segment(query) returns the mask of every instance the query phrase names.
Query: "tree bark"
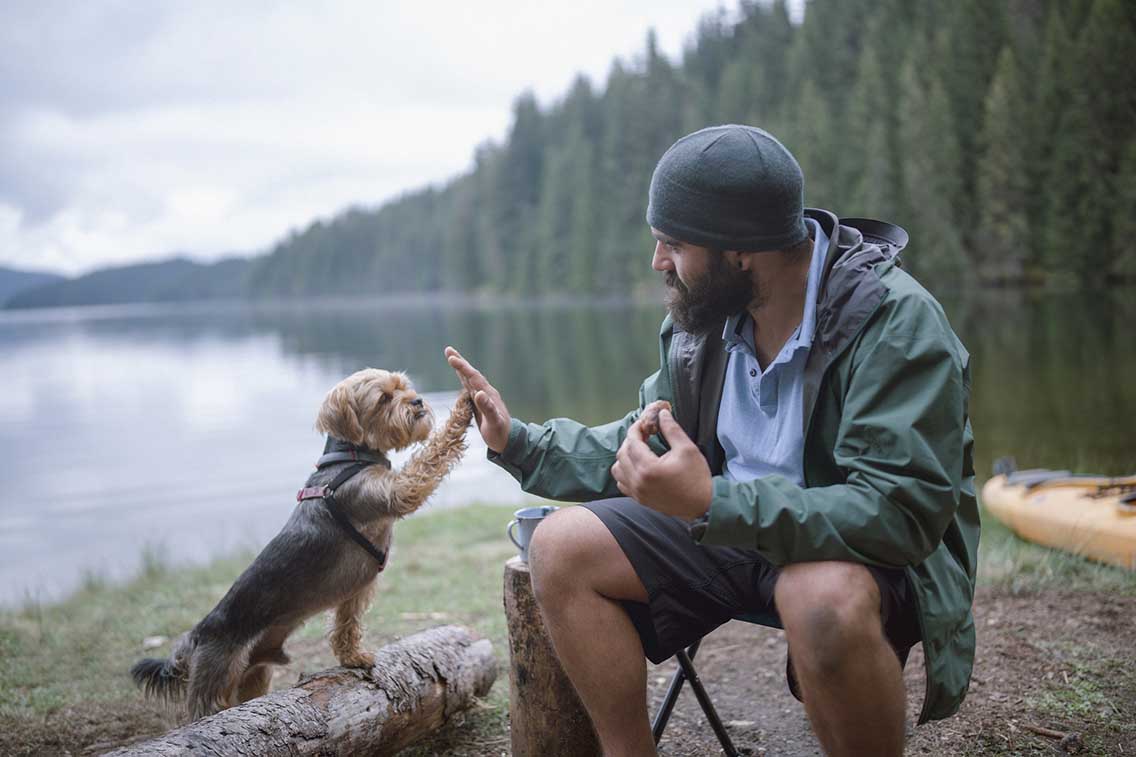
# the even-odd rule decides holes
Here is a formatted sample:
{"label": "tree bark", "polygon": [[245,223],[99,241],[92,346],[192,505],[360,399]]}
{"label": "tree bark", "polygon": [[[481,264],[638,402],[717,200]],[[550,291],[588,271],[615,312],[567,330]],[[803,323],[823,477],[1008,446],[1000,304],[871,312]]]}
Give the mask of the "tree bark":
{"label": "tree bark", "polygon": [[504,601],[510,641],[510,716],[512,757],[585,757],[602,754],[593,726],[571,683],[561,668],[534,597],[528,565],[515,556],[506,563],[504,579]]}
{"label": "tree bark", "polygon": [[489,640],[476,641],[469,630],[458,626],[444,626],[420,632],[377,650],[375,667],[370,671],[335,668],[304,678],[294,688],[278,691],[173,730],[162,737],[112,752],[117,757],[185,754],[222,755],[317,755],[349,754],[392,755],[444,725],[454,714],[473,706],[475,696],[485,696],[497,676],[497,664]]}

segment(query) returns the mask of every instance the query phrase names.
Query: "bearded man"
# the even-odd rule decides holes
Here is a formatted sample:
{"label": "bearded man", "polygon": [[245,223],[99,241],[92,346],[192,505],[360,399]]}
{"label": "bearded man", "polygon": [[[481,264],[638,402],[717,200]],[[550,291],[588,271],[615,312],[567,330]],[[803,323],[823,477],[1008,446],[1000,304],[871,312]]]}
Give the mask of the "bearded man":
{"label": "bearded man", "polygon": [[[704,129],[680,139],[663,155],[651,179],[647,219],[656,242],[652,267],[666,276],[669,314],[660,330],[662,365],[640,388],[639,407],[617,422],[591,428],[564,418],[537,425],[512,419],[502,398],[482,374],[450,347],[446,358],[475,398],[479,428],[493,459],[535,495],[587,504],[561,510],[540,525],[530,546],[530,567],[538,601],[559,659],[591,717],[606,755],[655,754],[645,700],[646,658],[658,663],[738,614],[766,615],[784,626],[789,648],[788,681],[826,752],[833,755],[899,755],[903,751],[905,720],[902,669],[912,645],[923,643],[928,681],[919,723],[954,714],[968,689],[975,645],[972,605],[979,529],[968,413],[969,357],[935,299],[897,264],[907,233],[894,225],[805,208],[799,163],[772,135],[754,127],[729,125]],[[668,400],[674,411],[660,414],[661,438],[647,435],[639,415],[654,400]]]}

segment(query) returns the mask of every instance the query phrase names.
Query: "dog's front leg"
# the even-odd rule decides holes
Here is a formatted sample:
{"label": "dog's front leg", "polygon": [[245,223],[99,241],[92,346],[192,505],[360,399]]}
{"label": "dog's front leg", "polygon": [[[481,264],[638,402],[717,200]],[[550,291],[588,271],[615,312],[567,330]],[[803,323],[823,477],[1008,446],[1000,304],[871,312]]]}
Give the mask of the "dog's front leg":
{"label": "dog's front leg", "polygon": [[369,670],[376,663],[373,653],[363,650],[361,645],[363,637],[362,617],[370,604],[374,583],[372,582],[336,607],[329,636],[330,645],[340,664],[346,667],[365,669]]}
{"label": "dog's front leg", "polygon": [[427,441],[393,477],[390,496],[390,506],[394,514],[400,517],[407,515],[419,508],[461,458],[466,448],[465,432],[473,416],[473,402],[469,392],[463,390],[459,395],[452,412],[443,427],[432,435]]}

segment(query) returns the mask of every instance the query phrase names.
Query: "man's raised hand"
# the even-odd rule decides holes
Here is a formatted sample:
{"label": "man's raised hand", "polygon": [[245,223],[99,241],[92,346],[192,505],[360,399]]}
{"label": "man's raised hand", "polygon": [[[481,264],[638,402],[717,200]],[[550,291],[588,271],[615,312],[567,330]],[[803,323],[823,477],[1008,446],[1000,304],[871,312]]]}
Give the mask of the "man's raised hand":
{"label": "man's raised hand", "polygon": [[454,347],[448,346],[444,352],[448,363],[455,371],[464,388],[468,390],[473,397],[477,424],[482,437],[488,447],[495,452],[499,453],[503,451],[508,441],[511,419],[509,412],[499,393],[476,368],[474,368]]}

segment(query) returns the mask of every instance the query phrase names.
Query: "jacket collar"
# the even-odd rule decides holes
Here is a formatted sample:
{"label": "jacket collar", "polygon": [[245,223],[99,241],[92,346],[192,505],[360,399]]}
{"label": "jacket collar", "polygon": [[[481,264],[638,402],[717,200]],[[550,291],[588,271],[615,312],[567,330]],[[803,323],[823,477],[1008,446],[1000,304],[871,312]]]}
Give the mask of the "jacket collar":
{"label": "jacket collar", "polygon": [[[874,272],[879,264],[895,262],[907,242],[907,234],[902,228],[885,222],[858,218],[840,219],[828,210],[807,208],[804,214],[818,223],[829,242],[823,273],[817,294],[815,335],[805,370],[802,424],[806,434],[819,391],[821,380],[829,365],[854,341],[886,295],[887,289]],[[681,330],[668,315],[663,325],[663,347],[667,356],[669,373],[674,381],[672,392],[676,418],[687,433],[698,445],[713,467],[719,456],[716,437],[717,416],[727,362],[727,354],[722,336],[723,324],[704,335],[694,335]]]}

